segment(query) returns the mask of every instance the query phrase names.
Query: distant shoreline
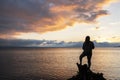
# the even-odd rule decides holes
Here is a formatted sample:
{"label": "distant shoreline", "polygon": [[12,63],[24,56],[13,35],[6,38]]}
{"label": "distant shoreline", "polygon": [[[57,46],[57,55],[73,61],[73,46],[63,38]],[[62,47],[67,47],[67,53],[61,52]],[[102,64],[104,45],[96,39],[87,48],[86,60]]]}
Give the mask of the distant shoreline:
{"label": "distant shoreline", "polygon": [[[83,48],[81,47],[24,47],[26,46],[22,47],[17,47],[19,46],[15,47],[11,47],[13,46],[7,47],[1,47],[0,45],[0,48]],[[110,47],[95,47],[98,48],[120,48],[120,46],[110,46],[112,47],[108,46]]]}

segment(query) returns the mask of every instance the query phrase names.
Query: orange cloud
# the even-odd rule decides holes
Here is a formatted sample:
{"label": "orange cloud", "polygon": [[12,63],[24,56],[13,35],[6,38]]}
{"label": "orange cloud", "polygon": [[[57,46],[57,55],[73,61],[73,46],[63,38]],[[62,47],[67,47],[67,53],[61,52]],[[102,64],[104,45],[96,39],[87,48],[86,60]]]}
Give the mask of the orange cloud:
{"label": "orange cloud", "polygon": [[105,5],[115,0],[38,0],[40,1],[36,0],[0,0],[0,21],[0,35],[12,35],[22,33],[27,33],[31,32],[44,33],[44,32],[60,30],[72,25],[77,22],[82,23],[89,23],[96,22],[96,19],[101,16],[109,14],[108,13],[108,11],[102,9],[104,5]]}
{"label": "orange cloud", "polygon": [[[58,16],[59,17],[59,19],[43,19],[44,23],[46,23],[44,26],[44,27],[37,27],[37,26],[40,26],[41,20],[40,21],[33,23],[37,25],[31,25],[34,28],[35,32],[40,32],[40,33],[48,32],[48,31],[56,31],[56,30],[60,30],[66,28],[69,25],[69,26],[72,26],[74,24],[74,21],[73,20],[69,20],[67,17],[66,18],[65,17],[60,17],[60,16]],[[53,24],[50,23],[53,21]],[[47,23],[49,23],[47,24]],[[38,24],[38,25],[37,24]]]}

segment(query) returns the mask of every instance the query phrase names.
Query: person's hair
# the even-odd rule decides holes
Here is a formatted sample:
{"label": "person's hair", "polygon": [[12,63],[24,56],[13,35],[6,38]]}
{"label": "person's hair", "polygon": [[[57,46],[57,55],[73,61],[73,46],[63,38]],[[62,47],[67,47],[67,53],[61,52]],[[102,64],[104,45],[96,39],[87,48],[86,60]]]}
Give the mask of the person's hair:
{"label": "person's hair", "polygon": [[89,42],[90,40],[90,36],[86,36],[85,41],[85,42]]}

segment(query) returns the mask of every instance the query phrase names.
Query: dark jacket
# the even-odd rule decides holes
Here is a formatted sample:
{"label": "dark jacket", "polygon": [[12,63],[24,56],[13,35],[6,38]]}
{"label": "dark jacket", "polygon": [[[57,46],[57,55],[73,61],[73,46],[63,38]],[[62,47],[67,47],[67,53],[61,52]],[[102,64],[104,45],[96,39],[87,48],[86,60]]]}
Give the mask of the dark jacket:
{"label": "dark jacket", "polygon": [[92,49],[94,49],[94,45],[93,42],[89,41],[90,42],[85,42],[83,43],[83,47],[82,47],[85,53],[92,53]]}

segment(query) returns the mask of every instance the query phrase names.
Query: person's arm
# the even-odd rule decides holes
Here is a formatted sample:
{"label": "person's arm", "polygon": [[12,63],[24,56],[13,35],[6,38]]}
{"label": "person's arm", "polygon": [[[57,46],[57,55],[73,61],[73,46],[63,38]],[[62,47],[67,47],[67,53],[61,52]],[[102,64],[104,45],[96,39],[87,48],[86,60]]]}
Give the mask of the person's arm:
{"label": "person's arm", "polygon": [[84,42],[82,48],[84,51],[85,47],[85,43]]}
{"label": "person's arm", "polygon": [[93,41],[92,44],[92,49],[96,48],[95,47]]}

